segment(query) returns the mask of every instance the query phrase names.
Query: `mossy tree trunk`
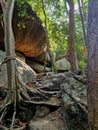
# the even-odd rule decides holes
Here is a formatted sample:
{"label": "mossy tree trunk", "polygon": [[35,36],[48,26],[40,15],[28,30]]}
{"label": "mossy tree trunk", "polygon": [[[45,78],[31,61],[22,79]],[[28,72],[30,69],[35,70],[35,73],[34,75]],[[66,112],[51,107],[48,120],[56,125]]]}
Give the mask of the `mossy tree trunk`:
{"label": "mossy tree trunk", "polygon": [[15,56],[14,41],[14,37],[12,29],[12,17],[14,4],[14,0],[9,0],[7,4],[7,5],[4,16],[4,21],[5,29],[4,27],[5,35],[5,46],[6,56],[7,72],[8,82],[9,98],[10,102],[15,102],[16,96],[16,90],[15,75]]}
{"label": "mossy tree trunk", "polygon": [[8,104],[13,104],[14,108],[14,112],[12,122],[10,129],[12,130],[13,129],[13,125],[16,112],[16,87],[15,68],[16,70],[15,64],[16,60],[15,62],[15,57],[14,42],[14,37],[12,29],[12,17],[14,4],[14,0],[9,0],[6,4],[6,1],[2,0],[0,2],[2,6],[4,21],[4,28],[5,38],[4,36],[5,46],[6,56],[4,60],[4,63],[6,63],[7,69],[8,88],[8,92],[5,102],[4,100],[4,104],[1,105],[2,110],[1,108],[0,110],[1,112],[4,108],[4,111],[0,118],[1,120],[6,110],[6,106],[10,105]]}

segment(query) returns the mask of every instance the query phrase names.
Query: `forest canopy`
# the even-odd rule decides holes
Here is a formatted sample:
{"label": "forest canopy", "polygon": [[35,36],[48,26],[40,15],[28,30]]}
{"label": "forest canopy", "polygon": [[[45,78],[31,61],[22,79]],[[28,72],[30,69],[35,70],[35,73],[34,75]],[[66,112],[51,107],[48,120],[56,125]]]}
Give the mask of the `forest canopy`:
{"label": "forest canopy", "polygon": [[[68,4],[68,0],[53,1],[51,0],[43,0],[33,1],[33,2],[29,0],[29,2],[32,6],[33,8],[41,19],[43,23],[43,24],[47,26],[48,33],[51,46],[51,50],[52,50],[55,56],[55,58],[58,58],[58,55],[66,55],[68,51],[68,46],[69,28],[69,9],[70,9]],[[81,69],[85,68],[85,63],[87,62],[86,51],[85,43],[87,28],[87,16],[88,0],[74,0],[74,27],[74,44],[78,60],[79,68]]]}

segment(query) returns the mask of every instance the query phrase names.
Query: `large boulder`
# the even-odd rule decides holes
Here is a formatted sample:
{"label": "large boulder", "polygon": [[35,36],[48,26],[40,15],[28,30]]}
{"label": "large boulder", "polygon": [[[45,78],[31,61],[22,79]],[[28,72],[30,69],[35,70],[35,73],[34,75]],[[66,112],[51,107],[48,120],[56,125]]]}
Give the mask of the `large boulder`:
{"label": "large boulder", "polygon": [[[15,5],[13,13],[13,21],[12,19],[13,26],[13,30],[15,38],[15,50],[16,50],[22,53],[26,56],[31,57],[35,57],[43,53],[46,49],[46,40],[47,42],[46,37],[47,37],[46,34],[44,27],[42,25],[41,21],[34,11],[33,11],[31,6],[26,2],[22,3],[24,4],[19,5],[18,6],[16,2],[15,1]],[[4,26],[2,17],[1,16],[0,18],[0,46],[4,46]],[[0,5],[0,15],[2,16],[2,9]]]}
{"label": "large boulder", "polygon": [[[16,59],[17,68],[18,72],[20,75],[24,83],[26,83],[33,80],[33,79],[36,75],[36,73],[25,63],[18,59]],[[4,65],[0,66],[0,85],[3,86],[7,87],[7,75],[6,64],[2,64]],[[4,59],[5,57],[5,52],[4,52],[0,50],[0,62],[1,64]]]}

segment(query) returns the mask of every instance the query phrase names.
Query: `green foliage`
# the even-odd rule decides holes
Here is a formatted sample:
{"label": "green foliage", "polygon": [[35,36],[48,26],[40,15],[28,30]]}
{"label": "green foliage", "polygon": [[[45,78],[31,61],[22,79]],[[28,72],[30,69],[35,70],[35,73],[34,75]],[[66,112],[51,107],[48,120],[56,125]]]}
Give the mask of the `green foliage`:
{"label": "green foliage", "polygon": [[0,19],[3,19],[3,14],[0,14]]}
{"label": "green foliage", "polygon": [[[61,55],[65,55],[67,53],[68,47],[68,39],[69,21],[69,17],[68,13],[69,9],[67,2],[67,0],[43,0],[44,4],[46,16],[47,27],[50,41],[52,47],[51,49],[56,56]],[[84,48],[85,46],[83,32],[80,15],[79,14],[78,4],[77,0],[74,0],[75,8],[75,14],[75,44],[77,55],[80,67],[82,69],[86,62],[86,59],[83,54],[84,52]],[[42,0],[28,0],[29,3],[40,18],[45,26],[45,18],[43,10],[42,1]],[[87,6],[88,0],[83,0],[83,7],[81,6],[82,11],[84,12],[83,16],[85,21],[85,26],[88,26],[86,25],[87,21]],[[23,17],[26,16],[26,11],[21,10],[19,16]],[[24,0],[17,0],[18,4],[24,4]],[[25,9],[26,10],[26,6]],[[20,24],[19,25],[20,27]]]}
{"label": "green foliage", "polygon": [[19,22],[18,25],[17,25],[20,30],[23,28],[25,28],[25,24],[23,22]]}

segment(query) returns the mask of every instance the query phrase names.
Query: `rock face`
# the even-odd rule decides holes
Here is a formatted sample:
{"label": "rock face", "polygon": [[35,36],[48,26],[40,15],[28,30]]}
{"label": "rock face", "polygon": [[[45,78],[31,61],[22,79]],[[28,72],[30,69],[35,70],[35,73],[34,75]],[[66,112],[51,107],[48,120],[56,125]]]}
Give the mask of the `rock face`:
{"label": "rock face", "polygon": [[[35,77],[33,76],[36,76],[36,73],[25,63],[18,59],[16,61],[18,69],[17,67],[17,69],[19,73],[22,78],[23,82],[26,83],[29,81],[33,81],[31,80]],[[7,75],[6,66],[4,63],[1,67],[0,65],[0,71],[1,69],[0,74],[0,84],[7,87]],[[5,56],[5,53],[4,52],[0,50],[0,63],[4,60]]]}
{"label": "rock face", "polygon": [[[82,75],[77,75],[71,72],[61,73],[57,74],[51,73],[35,75],[37,74],[28,66],[24,63],[19,60],[17,60],[18,71],[20,74],[24,82],[28,85],[30,91],[32,88],[32,93],[28,93],[30,97],[33,104],[29,104],[29,115],[28,112],[28,107],[26,107],[26,102],[24,102],[23,107],[24,108],[24,107],[26,108],[21,111],[23,112],[24,111],[23,115],[21,115],[21,120],[24,121],[34,119],[28,127],[29,130],[31,129],[38,130],[36,129],[43,130],[65,130],[63,129],[70,130],[87,130],[87,113],[86,86],[86,77]],[[6,79],[6,66],[3,64],[2,68],[0,69],[0,85],[5,85],[1,83],[5,83]],[[0,59],[1,63],[2,61],[5,57],[5,53],[1,51],[0,52]],[[65,127],[64,126],[60,126],[62,121],[64,121]],[[56,110],[57,112],[60,107],[63,111],[60,110],[56,116]],[[34,108],[34,112],[32,115],[32,108]],[[62,120],[62,116],[63,114],[63,118]],[[22,120],[23,118],[24,116],[24,120]],[[60,115],[61,113],[62,112],[62,115]],[[20,106],[16,107],[19,108],[19,107]],[[59,121],[58,119],[59,116]]]}
{"label": "rock face", "polygon": [[71,73],[67,72],[69,73],[66,73],[66,77],[64,81],[63,79],[62,86],[63,98],[64,106],[63,111],[64,109],[63,113],[67,128],[69,129],[67,130],[87,130],[87,112],[88,114],[87,108],[86,89],[86,77],[82,75],[75,75]]}
{"label": "rock face", "polygon": [[[16,2],[15,5],[13,13],[13,22],[12,20],[13,26],[13,30],[15,38],[15,50],[16,50],[22,53],[26,56],[31,57],[35,57],[43,53],[46,49],[46,36],[47,38],[44,27],[42,25],[41,20],[37,17],[36,13],[32,10],[31,6],[26,2],[25,2],[21,5],[17,6]],[[0,46],[4,46],[4,32],[3,27],[4,29],[3,21],[4,20],[0,19]],[[0,5],[0,14],[2,14],[2,9]]]}
{"label": "rock face", "polygon": [[[40,130],[61,130],[87,130],[87,112],[86,87],[86,77],[82,75],[77,75],[71,72],[68,72],[64,73],[54,74],[52,73],[48,75],[48,78],[44,77],[44,81],[42,80],[43,87],[42,91],[41,91],[44,95],[43,90],[44,88],[44,93],[47,89],[48,91],[49,92],[51,91],[49,90],[51,87],[52,93],[54,89],[60,89],[62,92],[63,103],[61,104],[62,108],[60,109],[63,111],[59,111],[59,113],[55,115],[55,114],[56,111],[52,112],[50,110],[50,114],[43,106],[43,105],[38,107],[34,120],[31,122],[27,129],[30,130],[34,129],[35,130],[39,129]],[[55,106],[60,103],[58,102],[57,104],[55,101],[57,100],[57,96],[55,99],[56,100],[51,101],[51,106],[54,102],[55,102],[54,107]],[[63,115],[63,119],[61,115],[60,119],[62,120],[59,120],[59,116],[60,114]],[[62,122],[64,122],[64,124],[62,124],[60,123]],[[45,116],[41,115],[44,114]],[[58,125],[59,123],[61,124],[60,125]],[[44,85],[46,84],[47,86]],[[49,102],[48,100],[47,103]],[[54,114],[55,116],[53,117]],[[42,109],[43,107],[43,111]],[[45,105],[45,102],[44,103]]]}

